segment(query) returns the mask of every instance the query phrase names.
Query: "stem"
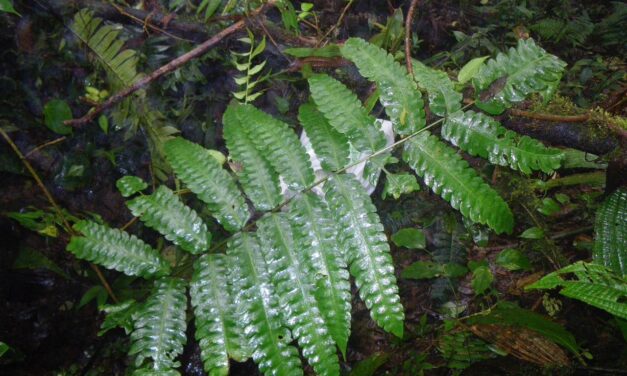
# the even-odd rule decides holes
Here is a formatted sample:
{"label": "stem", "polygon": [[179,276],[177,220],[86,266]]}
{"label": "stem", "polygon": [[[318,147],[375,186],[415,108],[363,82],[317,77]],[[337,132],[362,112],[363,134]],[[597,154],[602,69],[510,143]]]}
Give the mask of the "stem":
{"label": "stem", "polygon": [[411,58],[411,47],[412,39],[411,28],[416,7],[417,7],[418,0],[412,0],[411,2],[405,22],[405,41],[404,39],[405,47],[405,54],[407,71],[413,79],[413,68]]}
{"label": "stem", "polygon": [[[54,198],[44,184],[38,174],[7,133],[0,126],[0,133],[16,154],[29,172],[54,209],[57,215],[61,220],[65,229],[65,231],[71,235],[78,235],[71,226]],[[106,279],[98,267],[94,264],[90,262],[90,266],[94,271],[98,277],[101,283],[111,298],[115,303],[119,303],[119,302]]]}

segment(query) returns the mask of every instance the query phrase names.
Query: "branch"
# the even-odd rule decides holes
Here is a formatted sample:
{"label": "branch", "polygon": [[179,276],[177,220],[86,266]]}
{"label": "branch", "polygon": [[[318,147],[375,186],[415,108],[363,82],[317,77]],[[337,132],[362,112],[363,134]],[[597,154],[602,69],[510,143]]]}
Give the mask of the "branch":
{"label": "branch", "polygon": [[[196,47],[188,52],[182,55],[157,69],[148,75],[142,78],[130,86],[115,94],[106,101],[100,105],[91,109],[87,114],[80,118],[65,121],[64,124],[71,126],[80,126],[90,122],[99,114],[120,102],[125,98],[159,78],[176,70],[191,60],[196,58],[202,55],[226,37],[242,29],[246,24],[246,19],[242,19],[228,27]],[[275,5],[275,0],[272,0],[251,13],[250,17],[256,16],[263,12],[269,7]]]}
{"label": "branch", "polygon": [[538,113],[526,111],[515,109],[509,109],[510,114],[521,117],[524,117],[537,120],[542,120],[554,122],[574,123],[579,122],[584,122],[590,120],[590,115],[586,114],[571,116],[548,114]]}
{"label": "branch", "polygon": [[416,5],[417,7],[418,0],[412,0],[411,2],[405,22],[405,51],[406,65],[408,73],[413,77],[413,68],[411,58],[411,45],[412,39],[411,28],[415,11]]}

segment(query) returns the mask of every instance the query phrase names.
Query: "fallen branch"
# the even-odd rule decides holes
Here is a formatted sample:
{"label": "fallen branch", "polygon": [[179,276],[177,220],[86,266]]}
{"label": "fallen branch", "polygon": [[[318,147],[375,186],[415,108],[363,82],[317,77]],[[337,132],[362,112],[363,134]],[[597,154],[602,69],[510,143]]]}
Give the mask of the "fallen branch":
{"label": "fallen branch", "polygon": [[[148,75],[142,78],[130,86],[115,94],[100,105],[91,109],[89,112],[80,118],[65,121],[64,124],[71,126],[80,126],[90,122],[99,114],[120,102],[125,98],[163,76],[176,70],[191,60],[196,58],[202,55],[226,37],[244,28],[246,24],[246,19],[242,19],[228,27],[188,52],[182,55],[157,69]],[[274,5],[276,1],[272,0],[251,13],[250,17],[256,16],[263,12],[269,7]]]}
{"label": "fallen branch", "polygon": [[405,51],[406,65],[408,73],[413,77],[413,69],[411,55],[411,49],[412,39],[411,28],[415,11],[418,1],[419,0],[412,0],[409,8],[405,22]]}
{"label": "fallen branch", "polygon": [[568,123],[583,122],[587,121],[591,118],[589,114],[585,114],[572,116],[560,115],[547,114],[530,112],[522,110],[514,109],[509,110],[511,115],[532,119],[556,122]]}

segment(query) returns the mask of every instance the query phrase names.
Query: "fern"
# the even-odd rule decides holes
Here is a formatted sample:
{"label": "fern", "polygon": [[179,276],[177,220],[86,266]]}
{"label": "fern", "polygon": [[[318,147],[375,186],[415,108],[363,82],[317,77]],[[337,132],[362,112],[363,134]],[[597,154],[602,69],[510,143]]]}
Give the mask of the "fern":
{"label": "fern", "polygon": [[188,188],[197,195],[199,199],[206,203],[213,216],[229,231],[236,231],[242,228],[249,218],[248,208],[232,177],[226,172],[208,150],[198,145],[177,137],[165,144],[165,153],[168,161],[179,178],[184,181]]}
{"label": "fern", "polygon": [[367,194],[359,183],[349,175],[333,175],[325,184],[325,194],[337,222],[343,229],[340,237],[342,246],[346,249],[346,255],[351,273],[354,277],[362,299],[370,310],[373,320],[387,331],[399,337],[403,337],[403,325],[404,315],[399,296],[387,240],[375,208]]}
{"label": "fern", "polygon": [[244,126],[236,111],[227,109],[224,114],[223,118],[224,128],[224,137],[232,159],[239,170],[239,180],[245,193],[257,209],[262,210],[270,210],[278,205],[282,199],[279,183],[279,176],[273,169],[269,162],[255,147],[251,139],[244,130]]}
{"label": "fern", "polygon": [[436,70],[428,67],[422,63],[416,60],[412,60],[414,76],[419,86],[423,89],[427,91],[429,100],[429,107],[432,113],[439,116],[444,116],[455,112],[461,109],[462,94],[456,91],[453,83],[445,72]]}
{"label": "fern", "polygon": [[[538,281],[526,287],[527,290],[536,289],[552,289],[558,287],[562,287],[560,293],[565,296],[583,301],[583,302],[604,310],[623,319],[627,319],[627,282],[624,277],[615,274],[604,266],[580,261],[548,274]],[[565,275],[574,275],[574,280],[566,279]]]}
{"label": "fern", "polygon": [[131,335],[132,344],[129,351],[129,355],[136,355],[136,366],[141,366],[147,358],[152,360],[152,369],[159,372],[168,371],[181,365],[173,359],[183,352],[183,347],[186,341],[186,325],[185,316],[180,314],[186,310],[187,303],[185,293],[185,280],[171,278],[156,280],[153,292],[139,311],[135,314],[134,329]]}
{"label": "fern", "polygon": [[225,127],[229,126],[227,120],[232,118],[228,116],[230,112],[239,124],[241,130],[246,133],[258,152],[262,153],[275,172],[281,176],[290,188],[297,190],[306,188],[314,182],[314,176],[309,159],[294,132],[290,130],[288,125],[259,110],[253,106],[245,104],[239,105],[230,105],[225,114]]}
{"label": "fern", "polygon": [[513,215],[505,201],[477,175],[475,171],[454,151],[428,132],[422,132],[406,143],[403,158],[435,193],[440,195],[465,216],[478,223],[486,224],[498,233],[511,232],[513,228]]}
{"label": "fern", "polygon": [[89,221],[80,221],[74,225],[74,229],[84,235],[83,237],[73,236],[66,249],[80,259],[84,259],[124,273],[128,275],[139,276],[146,278],[162,276],[170,273],[170,266],[159,255],[155,250],[136,237],[125,232]]}
{"label": "fern", "polygon": [[261,95],[264,91],[253,92],[256,86],[268,78],[269,74],[262,76],[257,79],[252,78],[261,72],[265,66],[266,62],[265,60],[259,64],[253,65],[253,59],[264,51],[266,46],[266,40],[264,36],[259,44],[255,46],[254,34],[248,29],[248,37],[240,38],[239,41],[250,46],[249,51],[241,53],[231,52],[234,56],[245,59],[243,63],[239,63],[235,57],[233,61],[236,68],[243,76],[234,77],[235,83],[242,88],[241,90],[233,93],[234,97],[239,100],[243,100],[244,103],[251,103]]}
{"label": "fern", "polygon": [[329,172],[341,169],[349,164],[349,151],[348,138],[343,134],[334,129],[323,115],[317,109],[315,105],[307,103],[300,106],[298,115],[300,123],[303,127],[307,136],[311,142],[316,154],[320,160],[321,166],[324,170]]}
{"label": "fern", "polygon": [[129,197],[133,195],[138,192],[142,191],[148,187],[148,184],[140,178],[136,176],[124,176],[116,181],[116,186],[124,198],[125,197]]}
{"label": "fern", "polygon": [[234,290],[239,292],[236,298],[246,313],[240,317],[245,328],[244,332],[252,352],[252,358],[258,364],[260,371],[267,375],[303,375],[297,349],[290,345],[291,339],[290,331],[283,324],[282,311],[271,283],[271,276],[262,257],[259,242],[255,236],[247,233],[241,233],[234,236],[229,243],[227,253],[231,257],[229,265],[231,278]]}
{"label": "fern", "polygon": [[101,26],[102,20],[93,16],[93,12],[84,8],[76,14],[71,29],[79,39],[89,47],[97,56],[100,62],[105,66],[107,70],[116,80],[120,86],[130,86],[142,76],[136,72],[138,58],[135,51],[130,49],[122,50],[124,42],[118,38],[120,31],[110,25],[105,25]]}
{"label": "fern", "polygon": [[192,253],[197,254],[208,249],[211,236],[207,229],[206,225],[194,210],[183,204],[177,196],[168,188],[162,184],[152,195],[143,195],[127,202],[128,207],[134,215],[138,217],[149,227],[163,234],[165,238],[180,246],[182,249]]}
{"label": "fern", "polygon": [[442,129],[442,137],[472,155],[488,159],[491,163],[510,167],[527,174],[535,170],[540,170],[546,173],[551,173],[560,166],[563,155],[559,150],[546,147],[539,142],[526,136],[520,136],[516,133],[508,130],[501,126],[499,122],[481,113],[456,111],[447,118]]}
{"label": "fern", "polygon": [[394,124],[395,131],[399,134],[404,135],[410,134],[424,127],[426,120],[423,102],[420,93],[416,89],[416,85],[401,65],[395,61],[393,57],[384,50],[359,38],[349,38],[341,49],[342,55],[355,63],[362,75],[377,83],[380,95],[380,100],[389,118]]}
{"label": "fern", "polygon": [[261,242],[261,250],[263,254],[284,314],[287,325],[303,350],[303,354],[319,375],[339,375],[339,366],[332,339],[326,328],[325,322],[318,308],[313,292],[313,277],[305,266],[306,260],[295,246],[291,226],[284,214],[269,214],[257,222],[258,227],[257,234]]}
{"label": "fern", "polygon": [[372,153],[384,147],[386,143],[384,135],[375,126],[375,119],[369,115],[355,94],[340,82],[327,75],[318,74],[309,78],[310,91],[319,111],[323,114],[333,128],[348,137],[349,141],[356,151],[364,153]]}
{"label": "fern", "polygon": [[247,345],[243,338],[243,330],[236,314],[235,292],[229,284],[228,275],[229,262],[227,256],[218,254],[207,254],[198,259],[194,266],[194,275],[190,289],[191,301],[194,308],[196,327],[196,337],[200,346],[205,371],[211,376],[228,375],[229,369],[229,357],[241,362],[250,357]]}
{"label": "fern", "polygon": [[604,202],[598,210],[596,215],[595,232],[595,240],[593,256],[595,262],[604,265],[618,274],[627,278],[627,189],[623,188],[619,188]]}
{"label": "fern", "polygon": [[[533,93],[540,93],[546,101],[553,95],[561,78],[565,63],[536,45],[532,39],[524,40],[520,39],[516,48],[512,48],[506,53],[499,53],[495,58],[487,61],[473,79],[473,84],[478,97],[477,106],[492,114],[499,114],[514,103],[522,101],[529,95]],[[501,87],[501,80],[505,80]]]}

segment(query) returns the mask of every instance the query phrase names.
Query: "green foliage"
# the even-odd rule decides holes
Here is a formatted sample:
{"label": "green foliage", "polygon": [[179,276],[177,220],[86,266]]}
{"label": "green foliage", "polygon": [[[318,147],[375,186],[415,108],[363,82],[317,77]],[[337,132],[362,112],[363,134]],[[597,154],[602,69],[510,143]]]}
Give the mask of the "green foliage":
{"label": "green foliage", "polygon": [[426,238],[424,234],[421,230],[413,228],[405,228],[398,231],[392,235],[391,239],[397,246],[401,247],[405,247],[411,249],[424,249],[426,246]]}
{"label": "green foliage", "polygon": [[461,109],[462,94],[456,91],[453,83],[449,78],[446,72],[441,71],[430,68],[416,60],[412,60],[414,77],[417,82],[419,87],[427,91],[429,100],[429,107],[431,112],[439,116],[445,116],[453,113]]}
{"label": "green foliage", "polygon": [[54,132],[61,135],[68,135],[72,133],[72,127],[68,126],[63,123],[66,120],[72,119],[72,113],[70,108],[66,101],[55,99],[46,103],[44,107],[44,122],[47,127]]}
{"label": "green foliage", "polygon": [[457,79],[459,83],[463,84],[469,81],[479,72],[485,61],[489,56],[480,57],[474,58],[469,61],[459,70],[458,74]]}
{"label": "green foliage", "polygon": [[403,270],[401,277],[407,279],[428,279],[438,277],[457,278],[465,275],[468,271],[468,269],[462,265],[454,263],[440,264],[429,261],[417,261]]}
{"label": "green foliage", "polygon": [[339,375],[339,365],[333,344],[333,340],[326,328],[324,319],[319,310],[313,293],[315,275],[308,273],[308,269],[305,265],[307,261],[295,246],[291,225],[284,214],[269,214],[257,222],[258,229],[257,234],[260,240],[262,253],[266,262],[284,317],[285,322],[302,349],[305,357],[319,375]]}
{"label": "green foliage", "polygon": [[495,358],[495,354],[491,351],[488,343],[480,339],[475,337],[470,333],[466,331],[456,331],[447,333],[441,337],[438,347],[438,349],[442,354],[443,358],[447,361],[447,367],[454,369],[465,369],[473,363],[486,359]]}
{"label": "green foliage", "polygon": [[494,59],[490,59],[486,63],[472,80],[478,99],[477,106],[493,114],[499,114],[514,103],[522,101],[529,95],[533,93],[540,93],[545,100],[549,99],[554,93],[561,78],[565,63],[536,45],[532,39],[525,40],[520,39],[516,48],[512,48],[506,53],[499,53]]}
{"label": "green foliage", "polygon": [[320,160],[321,166],[324,170],[329,172],[341,169],[349,163],[349,151],[348,138],[343,134],[339,132],[331,126],[327,120],[317,109],[315,105],[308,103],[300,106],[298,118],[306,133],[317,155]]}
{"label": "green foliage", "polygon": [[243,329],[238,318],[236,310],[236,292],[229,283],[228,276],[229,261],[226,255],[218,254],[206,254],[196,261],[194,268],[194,275],[190,289],[191,301],[194,308],[196,328],[196,337],[200,346],[205,371],[211,376],[228,375],[229,371],[229,357],[242,362],[251,356],[243,337]]}
{"label": "green foliage", "polygon": [[233,93],[234,97],[239,100],[243,100],[244,103],[254,102],[264,91],[253,92],[256,86],[267,79],[269,74],[260,77],[256,79],[254,77],[262,71],[266,64],[265,60],[259,64],[253,65],[253,59],[264,51],[266,46],[266,40],[264,36],[259,44],[255,46],[254,36],[252,32],[248,29],[248,37],[240,38],[239,41],[250,46],[248,51],[242,53],[230,52],[236,57],[245,61],[239,63],[235,57],[233,62],[236,68],[243,76],[234,77],[235,83],[242,88],[241,90]]}
{"label": "green foliage", "polygon": [[351,299],[349,275],[343,247],[338,248],[336,239],[339,231],[337,224],[325,201],[313,193],[304,193],[290,204],[289,218],[293,225],[293,235],[296,248],[300,250],[299,254],[306,269],[314,279],[314,296],[331,336],[341,351],[345,355],[350,332],[351,316]]}
{"label": "green foliage", "polygon": [[136,356],[135,365],[140,368],[146,360],[150,359],[152,363],[150,368],[155,372],[170,372],[181,364],[174,359],[183,352],[183,347],[186,341],[186,323],[185,316],[181,313],[186,311],[187,304],[185,292],[186,282],[180,279],[164,278],[155,281],[154,288],[150,296],[134,316],[134,329],[131,335],[132,344],[128,354]]}
{"label": "green foliage", "polygon": [[623,188],[619,188],[611,195],[606,200],[597,211],[595,226],[595,240],[593,256],[595,262],[603,265],[612,270],[617,274],[627,278],[627,189]]}
{"label": "green foliage", "polygon": [[359,183],[348,175],[334,175],[325,184],[325,194],[332,212],[343,231],[340,235],[340,242],[346,250],[346,255],[351,273],[354,277],[362,299],[370,310],[373,320],[387,331],[402,338],[404,314],[401,306],[388,243],[375,208],[367,194]]}
{"label": "green foliage", "polygon": [[124,273],[128,275],[133,275],[147,278],[165,275],[170,272],[170,266],[159,255],[155,250],[138,238],[125,232],[89,221],[80,221],[74,225],[74,229],[84,235],[83,237],[73,236],[66,249],[78,258],[87,260]]}
{"label": "green foliage", "polygon": [[142,191],[148,187],[148,184],[140,178],[136,176],[130,176],[126,175],[128,176],[124,176],[116,181],[116,186],[124,198],[125,197],[129,197],[133,195],[138,192]]}
{"label": "green foliage", "polygon": [[420,94],[416,89],[416,85],[401,65],[395,61],[393,57],[384,50],[359,38],[349,38],[341,48],[343,56],[353,61],[359,69],[360,73],[377,84],[380,95],[380,100],[389,118],[394,124],[394,128],[397,133],[403,135],[410,134],[424,127],[426,119],[423,102]]}
{"label": "green foliage", "polygon": [[520,251],[516,249],[508,248],[500,252],[495,260],[496,264],[505,268],[510,271],[521,270],[531,270],[531,265],[529,259]]}
{"label": "green foliage", "polygon": [[165,238],[180,246],[184,250],[196,254],[207,250],[211,239],[211,233],[208,232],[206,225],[194,210],[182,203],[177,195],[164,185],[160,185],[151,195],[142,195],[127,202],[127,206],[134,215],[138,217],[149,227],[163,234]]}
{"label": "green foliage", "polygon": [[399,199],[401,195],[411,193],[420,190],[420,186],[417,181],[415,175],[408,173],[401,173],[397,174],[391,173],[386,173],[386,181],[382,193],[382,198],[385,199],[389,196],[395,199]]}
{"label": "green foliage", "polygon": [[246,203],[234,180],[215,158],[209,150],[181,138],[177,138],[165,143],[165,153],[168,161],[177,175],[198,198],[206,203],[213,216],[229,231],[236,231],[242,228],[250,216]]}
{"label": "green foliage", "polygon": [[261,253],[259,242],[253,234],[242,233],[234,236],[229,243],[227,252],[232,261],[229,266],[233,289],[239,293],[236,298],[241,305],[244,314],[239,318],[245,328],[244,333],[251,349],[253,360],[258,364],[260,371],[267,375],[303,375],[297,348],[290,345],[292,339],[289,329],[283,325],[283,312],[280,308],[278,300],[271,282],[271,277]]}
{"label": "green foliage", "polygon": [[450,203],[452,207],[459,210],[465,216],[478,223],[486,224],[498,233],[511,232],[513,228],[513,215],[504,200],[477,175],[475,171],[454,151],[428,132],[423,132],[406,142],[403,158],[435,193],[439,194]]}
{"label": "green foliage", "polygon": [[[12,0],[0,0],[0,12],[12,13],[18,16],[21,16],[14,8]],[[0,344],[4,345],[4,343],[0,343]],[[0,358],[1,356],[3,354],[0,354]]]}
{"label": "green foliage", "polygon": [[499,122],[484,114],[471,111],[464,112],[458,111],[449,115],[442,128],[442,137],[472,155],[488,159],[491,163],[509,167],[528,174],[535,170],[540,170],[546,173],[551,173],[560,166],[563,155],[559,150],[546,147],[539,142],[526,136],[522,136],[501,126]]}
{"label": "green foliage", "polygon": [[[583,301],[583,302],[604,310],[623,319],[627,319],[627,282],[624,277],[617,275],[602,265],[587,263],[580,261],[553,272],[545,276],[540,280],[531,285],[527,286],[526,289],[552,289],[558,287],[562,287],[560,293],[565,296]],[[565,279],[571,275],[575,278],[573,279]]]}
{"label": "green foliage", "polygon": [[93,16],[93,12],[84,8],[76,14],[71,29],[79,39],[89,47],[96,55],[101,64],[106,68],[108,73],[115,79],[120,87],[130,86],[142,76],[136,72],[136,68],[138,60],[136,52],[130,49],[122,50],[125,42],[117,38],[121,31],[110,25],[105,25],[101,26],[102,20]]}

